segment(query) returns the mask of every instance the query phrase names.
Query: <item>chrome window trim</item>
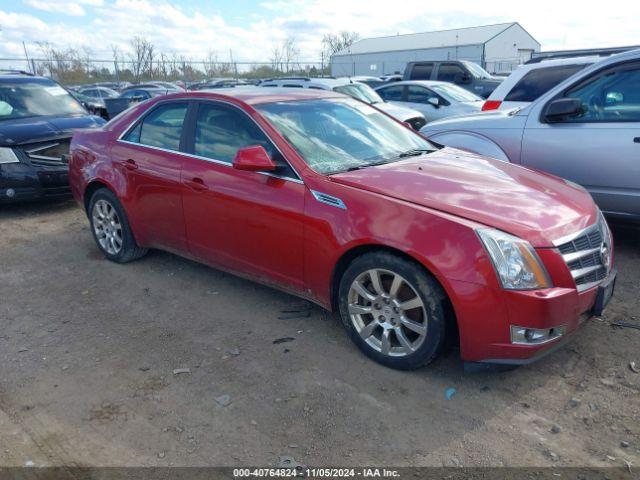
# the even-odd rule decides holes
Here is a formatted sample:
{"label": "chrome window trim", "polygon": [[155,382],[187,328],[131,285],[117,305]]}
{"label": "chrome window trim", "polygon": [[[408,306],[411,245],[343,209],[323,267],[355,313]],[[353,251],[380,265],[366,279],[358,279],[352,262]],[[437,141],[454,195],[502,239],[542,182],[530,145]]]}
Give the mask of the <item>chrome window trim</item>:
{"label": "chrome window trim", "polygon": [[152,106],[146,109],[131,122],[123,131],[115,141],[170,153],[173,153],[221,165],[225,165],[232,168],[232,163],[179,151],[161,148],[129,141],[123,139],[128,133],[136,127],[138,122],[151,110],[164,103],[174,102],[178,103],[183,102],[187,103],[195,101],[224,104],[238,110],[257,126],[260,130],[273,145],[297,177],[295,178],[279,175],[264,171],[258,171],[256,173],[297,183],[304,184],[302,178],[298,172],[291,164],[271,137],[245,110],[230,102],[222,100],[199,97],[190,97],[183,99],[167,99],[158,101]]}

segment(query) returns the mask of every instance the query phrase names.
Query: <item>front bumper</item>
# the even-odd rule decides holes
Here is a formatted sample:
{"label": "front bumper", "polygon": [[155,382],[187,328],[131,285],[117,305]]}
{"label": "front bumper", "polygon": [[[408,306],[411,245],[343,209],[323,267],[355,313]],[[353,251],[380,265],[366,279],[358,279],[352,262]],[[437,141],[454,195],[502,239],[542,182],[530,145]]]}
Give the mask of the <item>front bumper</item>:
{"label": "front bumper", "polygon": [[[458,299],[454,304],[460,330],[461,350],[462,359],[467,362],[478,362],[492,364],[522,365],[534,362],[560,348],[585,321],[594,315],[594,308],[598,291],[598,286],[579,293],[575,288],[555,287],[543,290],[525,291],[510,291],[462,282],[452,282]],[[513,343],[511,335],[511,326],[516,326],[537,329],[563,328],[563,334],[559,337],[540,344],[525,344]]]}
{"label": "front bumper", "polygon": [[68,166],[35,166],[20,162],[0,165],[0,204],[34,200],[66,198],[70,196],[68,173]]}

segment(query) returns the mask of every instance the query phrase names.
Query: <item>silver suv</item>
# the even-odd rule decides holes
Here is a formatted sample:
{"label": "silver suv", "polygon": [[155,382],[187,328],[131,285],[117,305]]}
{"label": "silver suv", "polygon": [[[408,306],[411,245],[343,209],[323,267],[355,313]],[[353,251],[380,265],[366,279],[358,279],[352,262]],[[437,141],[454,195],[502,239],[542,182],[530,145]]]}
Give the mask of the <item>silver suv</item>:
{"label": "silver suv", "polygon": [[603,211],[608,215],[636,221],[640,219],[640,49],[606,58],[575,74],[524,108],[507,111],[485,112],[479,114],[432,122],[420,131],[433,141],[551,173],[584,186],[592,195]]}

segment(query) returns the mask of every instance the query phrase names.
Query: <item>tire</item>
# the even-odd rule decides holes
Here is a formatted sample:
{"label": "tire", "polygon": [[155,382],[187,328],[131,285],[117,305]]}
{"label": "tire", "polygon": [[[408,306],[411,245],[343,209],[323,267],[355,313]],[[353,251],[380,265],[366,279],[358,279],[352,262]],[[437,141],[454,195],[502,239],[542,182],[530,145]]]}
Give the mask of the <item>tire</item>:
{"label": "tire", "polygon": [[436,280],[417,263],[387,252],[380,251],[365,254],[353,260],[341,278],[338,293],[339,309],[342,321],[351,339],[368,357],[381,364],[394,369],[409,370],[421,367],[433,361],[442,351],[446,344],[448,326],[446,294]]}
{"label": "tire", "polygon": [[134,238],[125,212],[120,202],[114,193],[106,188],[101,188],[92,195],[89,204],[88,215],[93,237],[98,247],[108,260],[118,263],[127,263],[140,258],[148,252],[147,248],[139,247]]}

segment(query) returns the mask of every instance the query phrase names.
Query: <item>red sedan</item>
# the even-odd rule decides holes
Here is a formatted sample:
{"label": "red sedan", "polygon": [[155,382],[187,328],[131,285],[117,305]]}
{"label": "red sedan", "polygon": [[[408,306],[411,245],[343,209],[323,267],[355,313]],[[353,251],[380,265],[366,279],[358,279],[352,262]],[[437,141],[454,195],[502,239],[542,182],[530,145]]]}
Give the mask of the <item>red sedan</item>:
{"label": "red sedan", "polygon": [[435,144],[375,108],[339,94],[325,91],[239,88],[216,94],[202,91],[168,95],[142,103],[97,130],[76,132],[71,145],[70,181],[75,198],[87,212],[97,245],[108,259],[122,264],[143,256],[148,248],[164,249],[304,297],[328,309],[338,311],[352,340],[371,358],[389,367],[413,369],[432,361],[448,342],[459,341],[463,361],[520,364],[533,361],[561,344],[586,318],[601,312],[611,296],[615,279],[610,231],[590,196],[579,186],[545,174]]}

